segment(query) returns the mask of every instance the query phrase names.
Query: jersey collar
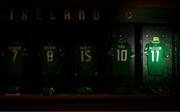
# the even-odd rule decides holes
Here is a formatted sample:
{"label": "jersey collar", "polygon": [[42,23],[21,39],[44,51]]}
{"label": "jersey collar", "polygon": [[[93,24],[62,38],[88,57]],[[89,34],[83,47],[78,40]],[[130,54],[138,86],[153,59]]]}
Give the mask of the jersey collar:
{"label": "jersey collar", "polygon": [[161,41],[157,42],[151,41],[151,43],[159,44],[160,42]]}

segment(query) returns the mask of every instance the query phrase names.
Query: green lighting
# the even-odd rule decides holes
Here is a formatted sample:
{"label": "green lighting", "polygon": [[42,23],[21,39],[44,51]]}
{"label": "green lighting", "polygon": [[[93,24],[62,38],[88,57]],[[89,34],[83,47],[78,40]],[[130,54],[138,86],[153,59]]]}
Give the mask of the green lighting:
{"label": "green lighting", "polygon": [[159,37],[156,36],[152,38],[152,41],[155,42],[159,42],[160,41]]}

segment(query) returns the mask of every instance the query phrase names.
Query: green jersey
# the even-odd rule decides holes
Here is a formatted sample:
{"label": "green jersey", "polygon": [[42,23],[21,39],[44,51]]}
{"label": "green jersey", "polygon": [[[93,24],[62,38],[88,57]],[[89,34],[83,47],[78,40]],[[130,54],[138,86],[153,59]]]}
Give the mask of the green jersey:
{"label": "green jersey", "polygon": [[23,56],[25,55],[26,49],[23,44],[24,43],[19,42],[15,42],[13,43],[10,45],[9,45],[5,48],[3,53],[6,65],[7,75],[13,76],[12,75],[18,76],[17,75],[19,76],[23,74],[23,68],[24,58]]}
{"label": "green jersey", "polygon": [[164,70],[164,58],[167,57],[168,57],[168,51],[164,44],[160,43],[150,43],[146,44],[145,48],[145,52],[147,56],[147,65],[148,71],[150,75],[162,75]]}
{"label": "green jersey", "polygon": [[111,59],[112,69],[112,75],[117,76],[123,76],[128,77],[130,75],[131,67],[130,68],[131,60],[130,62],[132,55],[133,57],[133,52],[131,47],[129,43],[125,42],[120,43],[116,42],[114,42],[111,46],[111,48],[109,52],[109,55],[113,58]]}
{"label": "green jersey", "polygon": [[58,75],[63,73],[64,67],[64,60],[63,58],[64,54],[63,50],[60,46],[56,45],[53,43],[49,43],[47,44],[43,44],[41,47],[40,52],[41,50],[40,56],[41,54],[41,61],[42,67],[41,65],[42,69],[40,70],[42,70],[42,74],[45,75]]}
{"label": "green jersey", "polygon": [[96,55],[97,57],[96,47],[94,45],[90,44],[82,44],[84,45],[80,45],[76,50],[75,52],[76,62],[77,60],[79,74],[85,76],[91,76],[95,74],[96,73],[97,65],[97,59]]}

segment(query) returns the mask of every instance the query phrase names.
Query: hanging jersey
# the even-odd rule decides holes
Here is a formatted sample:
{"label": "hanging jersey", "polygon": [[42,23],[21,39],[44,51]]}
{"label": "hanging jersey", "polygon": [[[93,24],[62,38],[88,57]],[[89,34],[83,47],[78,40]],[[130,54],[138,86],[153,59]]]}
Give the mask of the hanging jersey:
{"label": "hanging jersey", "polygon": [[62,74],[64,69],[63,66],[64,68],[64,64],[63,55],[64,57],[63,49],[57,45],[53,44],[54,43],[50,43],[48,44],[44,44],[42,45],[40,51],[41,49],[41,54],[40,52],[41,57],[42,73],[44,75],[58,75]]}
{"label": "hanging jersey", "polygon": [[18,75],[18,76],[23,74],[23,68],[24,64],[23,66],[24,60],[24,54],[26,53],[26,49],[23,44],[24,43],[18,42],[17,43],[13,43],[12,45],[7,46],[4,50],[4,57],[6,65],[7,75]]}
{"label": "hanging jersey", "polygon": [[75,54],[76,52],[76,62],[77,60],[79,70],[78,70],[80,75],[86,76],[90,76],[95,74],[97,71],[96,72],[97,68],[97,59],[96,55],[97,57],[96,47],[94,45],[90,44],[83,44],[85,45],[81,45],[76,49]]}
{"label": "hanging jersey", "polygon": [[164,67],[164,58],[167,58],[168,56],[168,51],[164,44],[160,43],[150,43],[146,44],[145,48],[145,52],[147,56],[147,65],[148,71],[150,75],[163,75]]}
{"label": "hanging jersey", "polygon": [[113,58],[111,59],[112,69],[112,74],[115,76],[123,76],[128,77],[130,74],[131,69],[130,65],[131,61],[130,60],[133,55],[133,52],[131,47],[129,43],[126,42],[122,43],[115,42],[115,44],[114,42],[111,46],[111,50],[110,48],[109,55]]}

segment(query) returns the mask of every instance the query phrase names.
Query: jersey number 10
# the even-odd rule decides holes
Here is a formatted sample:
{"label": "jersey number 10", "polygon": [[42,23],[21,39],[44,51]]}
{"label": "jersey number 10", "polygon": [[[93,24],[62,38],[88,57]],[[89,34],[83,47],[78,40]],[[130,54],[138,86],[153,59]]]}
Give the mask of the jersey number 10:
{"label": "jersey number 10", "polygon": [[128,54],[127,50],[123,50],[117,49],[117,59],[118,63],[120,61],[127,61],[127,52]]}

